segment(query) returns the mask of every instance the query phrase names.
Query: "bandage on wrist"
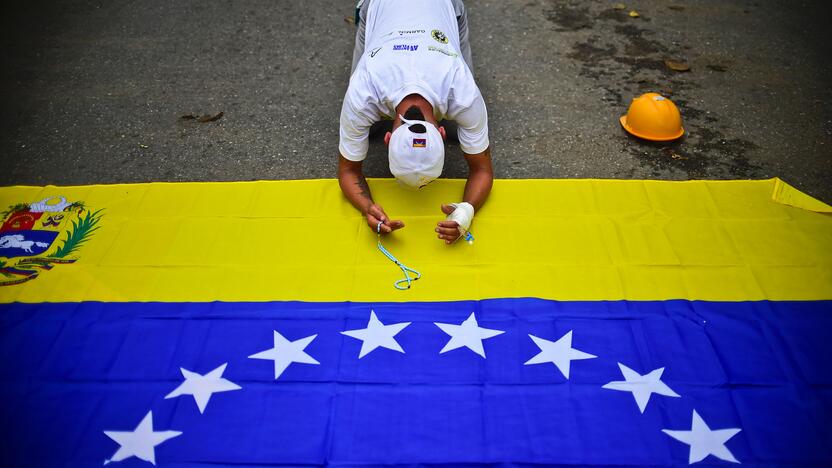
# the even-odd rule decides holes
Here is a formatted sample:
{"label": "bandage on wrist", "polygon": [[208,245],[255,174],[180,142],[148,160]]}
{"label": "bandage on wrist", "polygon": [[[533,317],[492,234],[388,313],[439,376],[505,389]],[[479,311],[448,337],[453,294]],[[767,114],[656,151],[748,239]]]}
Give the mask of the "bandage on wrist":
{"label": "bandage on wrist", "polygon": [[470,203],[464,202],[458,203],[450,203],[451,206],[455,207],[454,211],[449,214],[445,220],[457,222],[462,236],[466,234],[470,228],[474,215],[474,208]]}

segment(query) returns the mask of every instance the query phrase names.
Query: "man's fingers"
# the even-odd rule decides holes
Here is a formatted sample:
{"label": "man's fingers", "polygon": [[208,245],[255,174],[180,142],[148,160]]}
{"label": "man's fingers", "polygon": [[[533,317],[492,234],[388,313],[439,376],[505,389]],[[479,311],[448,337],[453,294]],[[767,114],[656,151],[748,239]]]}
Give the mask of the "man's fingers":
{"label": "man's fingers", "polygon": [[457,229],[459,225],[456,221],[441,221],[436,225],[440,228],[450,228]]}
{"label": "man's fingers", "polygon": [[460,234],[458,228],[451,228],[439,227],[434,230],[438,233],[438,234],[446,236],[452,236],[455,238],[459,236]]}
{"label": "man's fingers", "polygon": [[387,216],[383,210],[380,206],[373,204],[375,205],[371,205],[367,212],[368,215],[371,215],[380,221],[387,221]]}
{"label": "man's fingers", "polygon": [[[380,221],[372,217],[368,217],[368,225],[374,232],[378,232],[379,226]],[[392,228],[386,225],[387,224],[382,223],[380,227],[380,233],[388,233],[392,232]]]}
{"label": "man's fingers", "polygon": [[453,222],[454,226],[452,227],[438,227],[434,230],[437,232],[437,237],[442,240],[447,244],[451,244],[459,238],[461,234],[455,222]]}
{"label": "man's fingers", "polygon": [[389,220],[385,219],[383,223],[381,218],[374,216],[368,212],[367,219],[368,224],[374,232],[378,231],[380,221],[382,223],[380,227],[381,233],[389,233],[395,230],[403,228],[405,226],[402,220]]}
{"label": "man's fingers", "polygon": [[380,232],[385,233],[389,233],[404,226],[403,222],[396,220],[389,220],[383,209],[378,204],[373,204],[368,208],[366,217],[371,228],[375,231],[379,231],[379,223],[382,223],[380,227]]}
{"label": "man's fingers", "polygon": [[454,235],[450,236],[442,234],[438,234],[437,237],[442,240],[447,244],[453,243],[455,241],[460,237],[458,235]]}
{"label": "man's fingers", "polygon": [[[380,219],[368,213],[367,217],[367,223],[369,227],[374,231],[372,232],[378,232],[379,227]],[[382,223],[379,230],[383,233],[388,233],[393,230],[386,224]]]}

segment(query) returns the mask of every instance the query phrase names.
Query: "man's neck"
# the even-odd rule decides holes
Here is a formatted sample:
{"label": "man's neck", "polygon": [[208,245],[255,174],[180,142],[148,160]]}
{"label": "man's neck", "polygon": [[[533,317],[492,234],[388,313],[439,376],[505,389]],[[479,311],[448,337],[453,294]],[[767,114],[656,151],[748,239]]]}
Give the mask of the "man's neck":
{"label": "man's neck", "polygon": [[401,124],[399,117],[399,115],[403,115],[410,107],[415,106],[421,110],[424,116],[424,120],[437,126],[433,113],[433,107],[425,98],[418,94],[411,94],[403,98],[396,107],[396,115],[394,119],[394,128]]}

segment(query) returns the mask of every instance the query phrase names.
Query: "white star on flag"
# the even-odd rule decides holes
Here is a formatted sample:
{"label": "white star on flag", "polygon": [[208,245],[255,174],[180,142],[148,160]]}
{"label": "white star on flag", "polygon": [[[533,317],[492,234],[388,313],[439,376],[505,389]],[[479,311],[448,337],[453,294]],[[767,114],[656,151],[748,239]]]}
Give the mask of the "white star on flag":
{"label": "white star on flag", "polygon": [[606,384],[601,388],[615,390],[632,392],[634,398],[641,413],[643,414],[651,396],[654,393],[665,396],[674,397],[681,397],[671,389],[664,383],[660,379],[665,368],[658,368],[643,376],[622,364],[618,362],[618,365],[626,381],[613,381]]}
{"label": "white star on flag", "polygon": [[366,355],[377,348],[381,347],[404,353],[404,351],[395,339],[395,335],[412,323],[406,322],[389,325],[384,325],[377,317],[372,309],[367,327],[363,329],[359,329],[343,331],[341,333],[347,336],[361,340],[362,344],[359,355],[359,359]]}
{"label": "white star on flag", "polygon": [[112,462],[117,462],[134,456],[155,465],[155,447],[165,441],[178,436],[183,432],[170,430],[157,432],[153,431],[152,411],[149,411],[141,421],[134,431],[103,431],[107,436],[119,444],[120,446],[111,458],[104,461],[104,466]]}
{"label": "white star on flag", "polygon": [[317,337],[317,334],[297,340],[293,342],[288,340],[275,330],[273,334],[274,347],[249,356],[249,358],[256,359],[270,360],[274,361],[275,379],[279,378],[282,373],[288,368],[291,363],[321,364],[303,350]]}
{"label": "white star on flag", "polygon": [[485,352],[483,347],[482,340],[490,338],[505,333],[504,331],[484,328],[479,327],[473,311],[470,316],[459,325],[440,323],[433,323],[452,338],[447,343],[441,350],[440,354],[462,347],[466,347],[485,358]]}
{"label": "white star on flag", "polygon": [[205,375],[201,375],[183,368],[179,369],[186,380],[164,398],[168,399],[184,395],[192,395],[194,398],[200,412],[203,413],[213,393],[224,392],[242,389],[240,386],[222,377],[222,375],[228,363],[225,363]]}
{"label": "white star on flag", "polygon": [[539,338],[530,334],[529,336],[540,349],[539,353],[527,361],[524,365],[529,365],[545,363],[554,363],[566,379],[569,379],[570,367],[571,360],[579,360],[596,358],[597,356],[580,351],[571,347],[572,341],[572,329],[558,340],[554,342]]}
{"label": "white star on flag", "polygon": [[689,465],[705,459],[709,455],[713,455],[720,459],[736,463],[740,463],[725,446],[725,443],[742,430],[738,428],[734,428],[715,430],[711,430],[695,410],[693,410],[691,431],[684,431],[663,429],[662,431],[671,437],[686,444],[690,445],[689,458]]}

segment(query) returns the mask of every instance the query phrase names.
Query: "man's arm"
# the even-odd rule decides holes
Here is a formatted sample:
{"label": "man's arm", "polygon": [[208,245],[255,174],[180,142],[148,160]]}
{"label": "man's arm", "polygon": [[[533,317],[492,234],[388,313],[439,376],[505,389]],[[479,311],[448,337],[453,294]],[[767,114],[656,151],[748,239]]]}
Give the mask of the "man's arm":
{"label": "man's arm", "polygon": [[[490,146],[481,153],[464,155],[469,167],[469,173],[464,190],[463,201],[472,204],[476,213],[482,207],[489,195],[493,184],[493,169],[491,159]],[[457,221],[442,221],[437,224],[436,232],[439,238],[444,240],[448,245],[461,236]],[[454,207],[445,203],[440,209],[447,215],[454,211]]]}
{"label": "man's arm", "polygon": [[362,172],[362,161],[350,161],[339,154],[338,176],[340,188],[349,202],[366,217],[368,225],[375,231],[379,222],[382,222],[381,231],[385,233],[404,227],[404,223],[399,220],[390,220],[380,205],[373,201],[369,186]]}
{"label": "man's arm", "polygon": [[466,183],[463,197],[463,201],[470,203],[477,212],[482,207],[490,193],[493,182],[493,169],[491,159],[490,147],[481,153],[469,155],[470,154],[464,154],[467,163],[469,167],[469,174]]}

